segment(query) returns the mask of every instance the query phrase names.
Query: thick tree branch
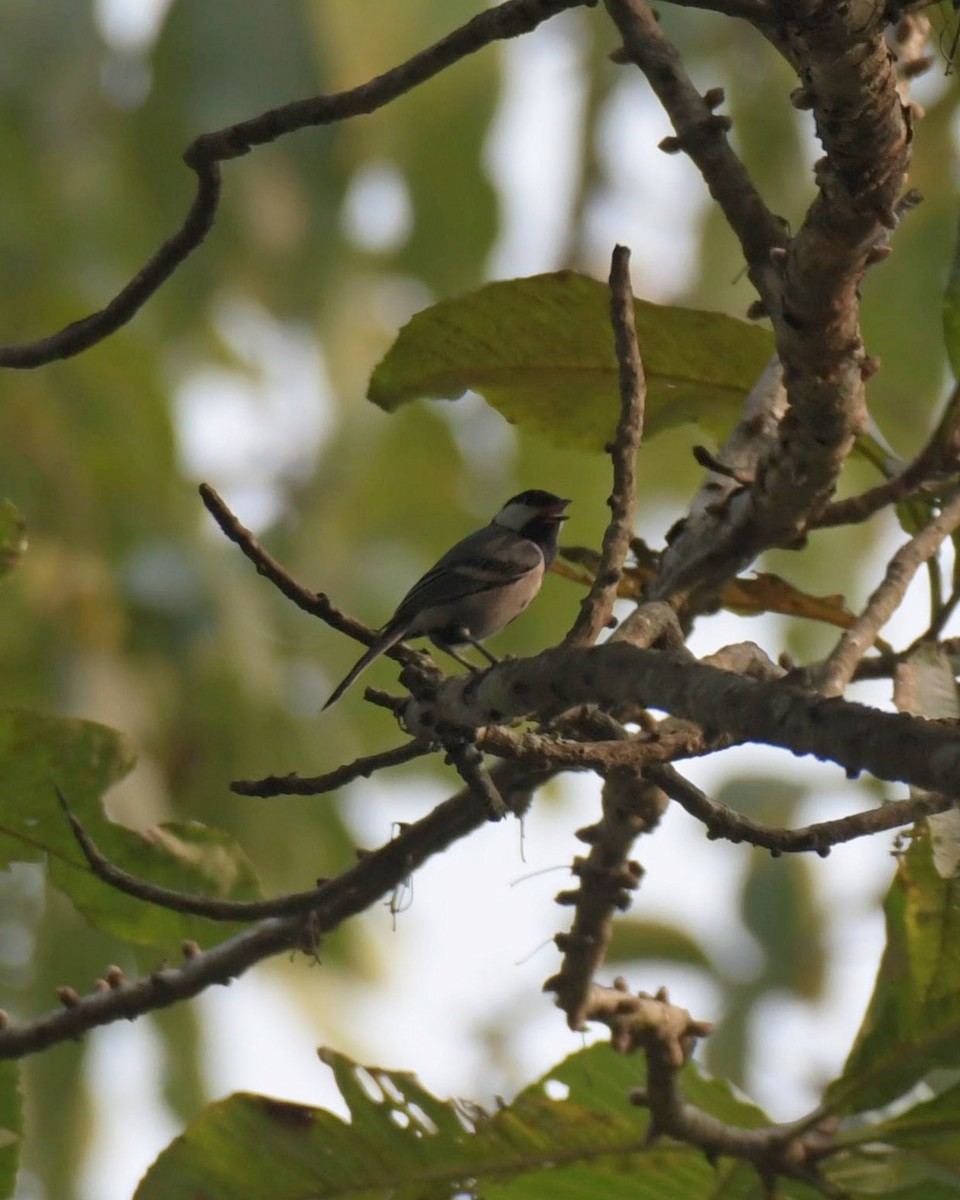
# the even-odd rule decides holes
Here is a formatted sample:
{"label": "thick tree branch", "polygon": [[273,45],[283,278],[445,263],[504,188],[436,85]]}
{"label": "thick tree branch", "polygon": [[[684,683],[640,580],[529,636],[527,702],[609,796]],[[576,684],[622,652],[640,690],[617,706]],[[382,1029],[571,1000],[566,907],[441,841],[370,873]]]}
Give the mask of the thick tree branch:
{"label": "thick tree branch", "polygon": [[668,801],[663,792],[631,768],[610,770],[604,782],[601,820],[577,832],[577,838],[591,847],[588,856],[575,858],[571,870],[579,882],[578,887],[558,893],[556,903],[575,906],[574,920],[569,931],[556,935],[554,940],[564,957],[559,971],[545,982],[543,990],[555,993],[557,1005],[565,1012],[570,1029],[583,1029],[588,1007],[588,998],[594,975],[604,961],[612,932],[613,914],[629,907],[632,891],[638,887],[643,869],[628,857],[636,837],[655,829]]}
{"label": "thick tree branch", "polygon": [[618,245],[613,252],[609,282],[612,327],[619,370],[620,414],[613,442],[608,447],[613,467],[612,491],[608,500],[611,518],[604,535],[598,567],[591,588],[565,641],[569,645],[594,643],[611,619],[625,560],[633,533],[633,521],[636,505],[636,459],[642,440],[646,394],[646,384],[637,337],[629,267],[630,250]]}
{"label": "thick tree branch", "polygon": [[692,157],[743,246],[749,273],[772,320],[789,399],[775,444],[760,459],[752,487],[734,492],[727,483],[728,504],[714,507],[711,518],[672,541],[651,596],[683,602],[701,588],[709,594],[770,545],[793,545],[829,500],[841,467],[866,419],[863,382],[876,365],[866,357],[859,334],[858,288],[863,275],[894,225],[909,156],[910,129],[883,34],[884,8],[873,0],[840,5],[811,0],[790,7],[788,21],[760,28],[797,68],[803,86],[794,98],[799,107],[812,107],[827,155],[817,168],[819,192],[796,238],[789,242],[779,221],[764,206],[745,171],[726,143],[724,126],[688,81],[676,50],[668,43],[644,0],[606,0],[630,58],[643,69],[671,119],[678,137],[668,148],[684,150]]}
{"label": "thick tree branch", "polygon": [[590,648],[553,648],[532,659],[503,663],[468,683],[456,677],[443,682],[430,702],[408,701],[402,718],[411,732],[425,734],[437,723],[471,730],[536,712],[544,714],[594,702],[610,712],[624,704],[659,709],[702,726],[708,739],[720,731],[735,740],[764,743],[836,763],[852,776],[865,771],[883,780],[906,782],[937,792],[953,793],[960,773],[960,730],[903,714],[892,714],[835,698],[827,699],[792,686],[789,679],[777,682],[758,682],[696,662],[674,652],[645,650],[613,641]]}
{"label": "thick tree branch", "polygon": [[496,41],[518,37],[560,12],[592,2],[588,0],[508,0],[496,8],[482,12],[447,36],[396,67],[359,86],[340,93],[298,101],[265,112],[254,118],[199,137],[184,151],[184,161],[198,175],[197,195],[181,228],[159,248],[138,273],[104,308],[67,326],[56,333],[25,344],[0,347],[0,367],[31,368],[75,355],[99,342],[127,323],[203,240],[215,220],[220,192],[220,163],[300,129],[331,124],[377,110],[471,54]]}

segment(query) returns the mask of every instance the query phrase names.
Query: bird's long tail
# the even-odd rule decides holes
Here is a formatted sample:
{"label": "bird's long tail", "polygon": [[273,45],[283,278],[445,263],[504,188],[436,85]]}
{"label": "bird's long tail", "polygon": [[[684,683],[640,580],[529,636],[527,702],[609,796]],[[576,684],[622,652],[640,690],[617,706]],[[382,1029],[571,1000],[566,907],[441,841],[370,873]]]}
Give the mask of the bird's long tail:
{"label": "bird's long tail", "polygon": [[408,630],[406,623],[399,626],[392,626],[388,625],[334,690],[324,705],[323,711],[335,703],[369,664],[403,639]]}

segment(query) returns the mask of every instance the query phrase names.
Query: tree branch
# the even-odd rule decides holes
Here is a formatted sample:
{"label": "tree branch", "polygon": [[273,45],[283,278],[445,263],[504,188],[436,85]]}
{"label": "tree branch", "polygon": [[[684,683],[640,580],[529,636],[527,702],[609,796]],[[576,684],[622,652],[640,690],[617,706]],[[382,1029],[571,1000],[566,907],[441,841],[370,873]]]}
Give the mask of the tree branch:
{"label": "tree branch", "polygon": [[630,250],[617,245],[613,253],[609,280],[611,317],[619,369],[620,414],[614,440],[608,446],[613,468],[612,490],[608,502],[611,518],[604,535],[599,562],[592,586],[565,641],[567,645],[593,644],[611,619],[625,560],[631,542],[636,501],[636,459],[642,440],[646,394],[646,384],[637,338],[629,267]]}
{"label": "tree branch", "polygon": [[680,1071],[698,1039],[712,1033],[712,1025],[692,1019],[688,1011],[671,1004],[665,988],[652,997],[644,993],[631,994],[621,978],[610,988],[592,985],[586,1019],[606,1024],[611,1032],[611,1044],[620,1054],[643,1050],[647,1066],[646,1086],[631,1092],[631,1103],[649,1109],[648,1144],[666,1135],[701,1149],[711,1161],[723,1155],[751,1162],[769,1188],[779,1175],[812,1183],[826,1196],[840,1195],[820,1175],[816,1164],[831,1148],[834,1123],[808,1118],[791,1124],[751,1128],[734,1127],[684,1100],[680,1086]]}
{"label": "tree branch", "polygon": [[789,829],[767,826],[743,816],[727,806],[709,797],[669,765],[651,765],[645,772],[665,793],[705,826],[709,838],[749,844],[769,850],[773,856],[789,853],[815,852],[825,858],[833,846],[903,826],[954,807],[955,799],[941,794],[927,795],[886,803],[879,807],[797,829]]}
{"label": "tree branch", "polygon": [[819,680],[821,693],[826,696],[841,695],[853,677],[860,662],[875,640],[880,630],[898,608],[917,570],[938,551],[943,541],[960,526],[960,493],[958,493],[935,519],[898,550],[889,563],[883,580],[871,595],[861,615],[843,635],[823,665]]}
{"label": "tree branch", "polygon": [[593,703],[613,712],[622,704],[659,709],[702,726],[708,740],[718,731],[735,740],[763,743],[834,762],[852,776],[864,771],[886,781],[900,781],[950,795],[960,774],[960,730],[903,714],[893,714],[835,698],[826,699],[791,685],[791,681],[759,682],[694,661],[674,652],[639,649],[621,641],[588,648],[556,647],[528,660],[502,663],[467,684],[457,677],[444,681],[430,701],[408,700],[403,720],[413,734],[439,723],[470,730],[537,712],[547,713]]}
{"label": "tree branch", "polygon": [[[248,929],[205,952],[186,945],[187,962],[181,968],[164,968],[130,985],[115,969],[92,994],[80,996],[71,988],[61,988],[62,1008],[20,1025],[0,1024],[0,1059],[18,1058],[80,1035],[94,1027],[137,1016],[195,996],[214,983],[226,983],[263,958],[297,949],[313,952],[318,939],[389,894],[434,854],[440,853],[484,823],[487,813],[470,789],[463,789],[436,807],[429,815],[405,827],[395,839],[361,859],[355,866],[311,892],[299,894],[311,903]],[[551,768],[504,762],[490,772],[498,791],[519,816],[528,808],[534,791],[553,775]]]}
{"label": "tree branch", "polygon": [[577,1030],[584,1028],[593,978],[604,960],[610,939],[614,912],[628,909],[632,891],[638,887],[643,868],[628,857],[636,837],[654,831],[668,802],[663,792],[631,768],[615,768],[607,774],[603,787],[601,820],[577,832],[577,838],[591,847],[587,857],[576,857],[571,869],[580,886],[558,893],[556,903],[575,906],[574,918],[569,932],[558,933],[554,940],[564,957],[559,971],[545,982],[543,990],[555,993],[557,1005],[565,1012],[570,1029]]}
{"label": "tree branch", "polygon": [[496,8],[481,12],[446,37],[392,69],[359,86],[340,93],[298,101],[269,110],[252,119],[197,137],[183,154],[184,161],[197,175],[197,193],[183,226],[159,248],[138,273],[106,306],[50,335],[25,344],[0,347],[0,366],[26,369],[73,356],[98,343],[127,323],[204,239],[215,219],[220,193],[220,163],[300,129],[330,124],[377,110],[471,54],[496,41],[524,35],[557,13],[587,4],[592,0],[508,0]]}
{"label": "tree branch", "polygon": [[435,748],[432,744],[415,738],[398,747],[375,754],[359,758],[324,775],[315,777],[302,777],[295,772],[284,776],[270,776],[257,780],[235,780],[230,785],[230,790],[240,795],[269,798],[281,795],[318,795],[334,791],[360,778],[368,778],[377,771],[412,761],[430,752]]}

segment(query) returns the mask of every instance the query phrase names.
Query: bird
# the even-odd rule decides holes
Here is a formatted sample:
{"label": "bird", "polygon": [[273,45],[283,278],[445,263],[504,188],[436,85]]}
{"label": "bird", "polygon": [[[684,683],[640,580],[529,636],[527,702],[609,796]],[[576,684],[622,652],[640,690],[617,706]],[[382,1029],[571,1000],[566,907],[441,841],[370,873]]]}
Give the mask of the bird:
{"label": "bird", "polygon": [[458,647],[473,645],[494,665],[498,660],[479,643],[501,630],[523,611],[539,591],[545,572],[556,558],[560,524],[567,519],[565,510],[571,501],[541,489],[529,489],[510,498],[489,524],[464,537],[442,556],[433,567],[414,584],[400,602],[393,616],[378,632],[378,636],[325,702],[324,711],[337,701],[369,664],[406,637],[424,636],[473,671],[473,665],[458,654]]}

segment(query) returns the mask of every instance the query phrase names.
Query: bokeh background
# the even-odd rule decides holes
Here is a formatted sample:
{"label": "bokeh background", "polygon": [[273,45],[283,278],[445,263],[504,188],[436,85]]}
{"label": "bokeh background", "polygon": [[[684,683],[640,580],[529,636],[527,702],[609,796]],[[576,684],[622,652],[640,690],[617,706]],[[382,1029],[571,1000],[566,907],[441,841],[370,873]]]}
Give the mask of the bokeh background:
{"label": "bokeh background", "polygon": [[[514,44],[487,49],[375,115],[295,135],[226,165],[223,208],[207,241],[126,329],[72,361],[1,376],[0,489],[26,516],[31,548],[0,591],[1,703],[102,721],[127,733],[140,754],[136,771],[107,797],[110,816],[138,829],[174,816],[226,828],[249,850],[267,891],[297,889],[340,869],[457,786],[448,769],[423,763],[319,799],[254,800],[229,793],[230,779],[293,771],[311,775],[400,740],[388,715],[363,703],[361,686],[321,717],[320,706],[357,648],[284,603],[206,520],[195,486],[209,480],[298,579],[375,625],[437,554],[524,486],[547,487],[574,498],[567,540],[597,546],[607,511],[608,463],[525,438],[476,398],[410,405],[388,417],[364,399],[369,374],[413,311],[482,282],[571,266],[605,278],[614,242],[631,245],[636,295],[744,315],[752,297],[735,244],[690,163],[656,151],[669,125],[636,71],[609,63],[617,39],[602,9],[569,13]],[[557,965],[551,939],[568,917],[551,902],[578,847],[572,832],[596,818],[598,785],[579,778],[546,788],[525,826],[493,825],[425,869],[398,902],[355,921],[325,944],[321,965],[279,960],[195,1003],[56,1048],[27,1062],[28,1143],[19,1200],[125,1200],[156,1153],[208,1099],[239,1088],[336,1106],[327,1074],[312,1052],[321,1042],[385,1067],[415,1070],[435,1091],[486,1100],[510,1093],[580,1044],[539,988]],[[0,10],[0,257],[3,342],[30,340],[102,305],[180,223],[193,191],[180,155],[193,136],[295,98],[359,84],[436,39],[476,11],[472,1],[240,0],[7,0]],[[707,840],[684,814],[674,811],[637,851],[648,872],[615,950],[634,987],[668,985],[675,1000],[721,1025],[699,1056],[753,1093],[777,1118],[798,1114],[841,1063],[871,988],[883,931],[877,902],[891,873],[890,838],[837,850],[829,861],[781,860]],[[928,111],[918,130],[912,182],[926,197],[896,235],[894,256],[866,281],[864,336],[884,367],[870,385],[871,414],[904,458],[921,444],[947,389],[940,312],[956,222],[957,89],[942,57],[914,91]],[[796,228],[813,193],[811,118],[790,107],[791,73],[755,33],[734,20],[663,4],[661,16],[699,87],[724,86],[736,145],[770,204]],[[49,1009],[59,983],[86,989],[111,961],[134,973],[156,963],[87,926],[32,865],[0,874],[0,1003],[18,1018]],[[772,821],[833,817],[880,794],[829,769],[754,750],[695,765],[691,776],[731,803]],[[882,519],[861,530],[818,534],[801,554],[771,554],[763,563],[805,589],[864,601],[898,532]],[[658,547],[698,483],[690,428],[667,433],[643,451],[640,532]],[[744,637],[803,659],[822,655],[834,635],[804,622],[718,616],[697,628],[698,653]],[[501,652],[532,653],[563,634],[581,597],[572,583],[552,578],[534,610],[497,640]],[[901,645],[927,624],[921,583],[888,636]],[[947,4],[930,12],[942,46],[953,36]],[[851,466],[845,491],[873,482],[864,465]],[[394,669],[379,663],[369,681],[390,685]]]}

